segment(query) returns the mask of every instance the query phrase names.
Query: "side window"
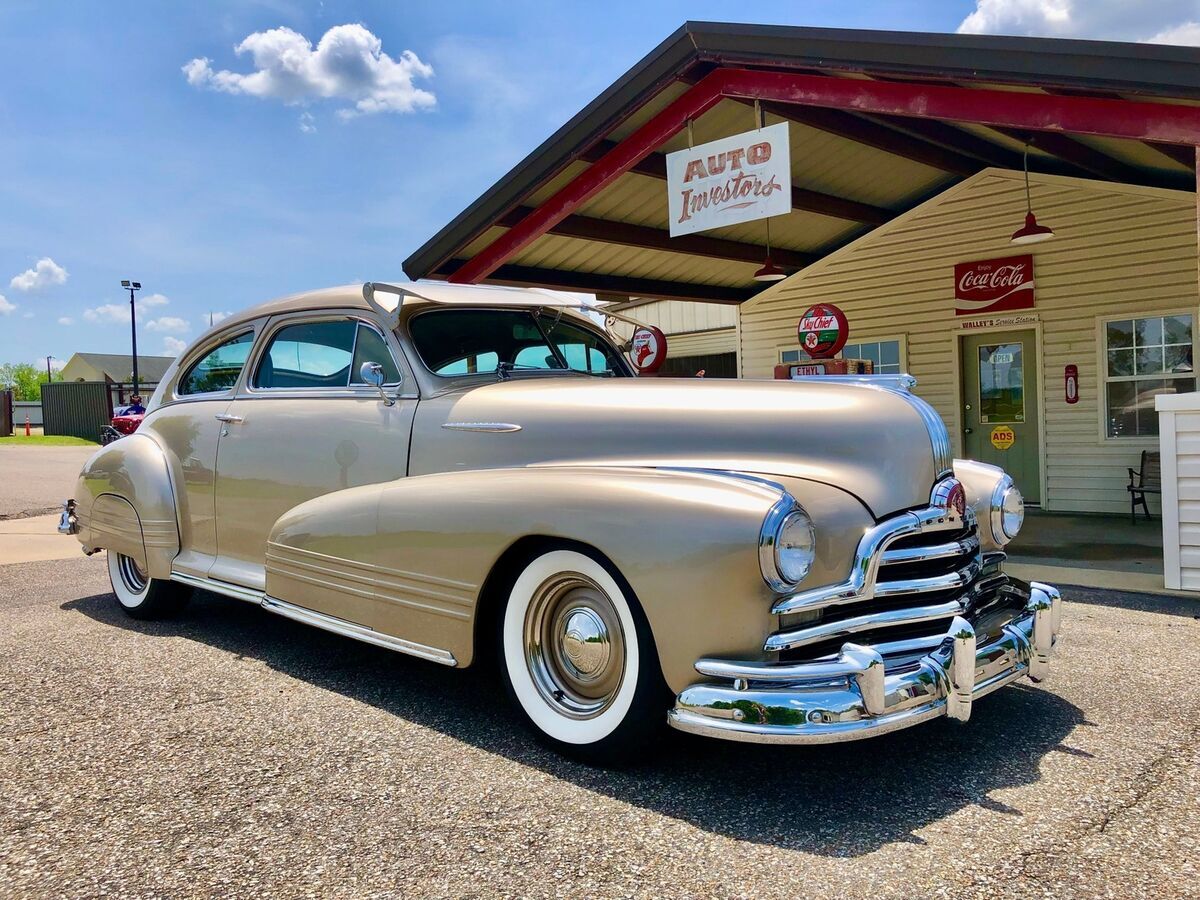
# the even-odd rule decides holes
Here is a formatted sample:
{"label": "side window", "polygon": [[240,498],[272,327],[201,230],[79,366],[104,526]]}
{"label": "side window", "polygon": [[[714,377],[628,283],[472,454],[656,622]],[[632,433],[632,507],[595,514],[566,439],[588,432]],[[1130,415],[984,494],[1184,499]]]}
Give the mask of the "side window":
{"label": "side window", "polygon": [[233,387],[246,361],[253,342],[253,331],[247,331],[221,344],[192,365],[178,383],[177,394],[181,396],[228,391]]}
{"label": "side window", "polygon": [[364,362],[375,362],[383,367],[386,384],[398,384],[401,380],[401,376],[391,352],[383,336],[372,328],[360,323],[351,371],[351,384],[364,384],[360,372]]}
{"label": "side window", "polygon": [[301,323],[285,326],[275,333],[257,368],[253,384],[259,388],[345,388],[349,383],[357,323],[349,320]]}

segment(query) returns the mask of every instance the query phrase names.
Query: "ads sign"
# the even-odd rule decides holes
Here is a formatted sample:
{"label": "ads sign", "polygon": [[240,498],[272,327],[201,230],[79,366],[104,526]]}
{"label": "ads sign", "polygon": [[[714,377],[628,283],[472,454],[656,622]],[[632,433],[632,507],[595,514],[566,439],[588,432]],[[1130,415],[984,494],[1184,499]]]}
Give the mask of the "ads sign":
{"label": "ads sign", "polygon": [[955,315],[972,315],[1034,308],[1034,276],[1032,255],[1021,255],[959,264],[955,266]]}
{"label": "ads sign", "polygon": [[788,123],[780,123],[753,131],[668,154],[666,158],[668,182],[670,233],[672,237],[789,213],[792,209]]}

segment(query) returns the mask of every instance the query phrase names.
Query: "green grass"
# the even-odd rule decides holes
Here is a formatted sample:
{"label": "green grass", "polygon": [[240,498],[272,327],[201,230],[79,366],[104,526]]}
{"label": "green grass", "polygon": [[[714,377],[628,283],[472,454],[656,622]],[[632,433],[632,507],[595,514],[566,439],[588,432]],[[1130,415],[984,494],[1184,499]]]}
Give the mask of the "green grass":
{"label": "green grass", "polygon": [[0,447],[9,446],[80,446],[91,447],[98,446],[98,442],[70,436],[47,435],[34,435],[27,437],[22,434],[15,434],[10,437],[0,437]]}

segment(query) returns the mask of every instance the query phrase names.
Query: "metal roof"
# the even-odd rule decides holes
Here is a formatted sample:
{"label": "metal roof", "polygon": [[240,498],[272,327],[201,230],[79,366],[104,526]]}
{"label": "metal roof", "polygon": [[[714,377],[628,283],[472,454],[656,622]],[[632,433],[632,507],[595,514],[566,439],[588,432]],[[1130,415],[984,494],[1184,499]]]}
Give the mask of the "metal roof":
{"label": "metal roof", "polygon": [[[1193,48],[1107,42],[687,22],[404,261],[409,278],[447,279],[711,72],[724,68],[807,73],[870,84],[940,85],[1054,97],[1080,97],[1192,106],[1200,102],[1200,52]],[[804,266],[986,167],[1017,168],[1028,140],[1031,171],[1187,190],[1195,189],[1194,150],[1178,144],[862,112],[788,103],[762,102],[768,121],[791,122],[794,212],[771,220],[772,246],[792,269]],[[737,302],[751,296],[757,287],[749,276],[761,263],[766,225],[760,221],[676,239],[667,238],[666,203],[662,154],[687,145],[678,132],[491,271],[486,281],[605,293]],[[749,101],[726,96],[693,121],[696,143],[753,128]]]}

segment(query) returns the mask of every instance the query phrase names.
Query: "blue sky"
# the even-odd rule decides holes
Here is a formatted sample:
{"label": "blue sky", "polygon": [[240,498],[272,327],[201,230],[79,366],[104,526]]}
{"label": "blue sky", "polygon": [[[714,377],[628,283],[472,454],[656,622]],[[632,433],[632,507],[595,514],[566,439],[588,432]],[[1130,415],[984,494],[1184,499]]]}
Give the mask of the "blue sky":
{"label": "blue sky", "polygon": [[[226,313],[292,291],[355,281],[401,279],[401,261],[548,135],[686,19],[936,31],[986,31],[1194,43],[1200,34],[1198,0],[1131,4],[1112,0],[946,0],[942,2],[655,2],[362,2],[267,0],[189,4],[150,2],[4,2],[0,14],[0,362],[128,350],[127,296],[118,287],[121,278],[140,279],[146,304],[139,312],[139,348],[148,353],[170,352],[203,330],[209,312]],[[311,65],[289,80],[255,71],[297,52]],[[330,29],[349,24],[362,28],[336,31],[322,58],[319,42]]]}

